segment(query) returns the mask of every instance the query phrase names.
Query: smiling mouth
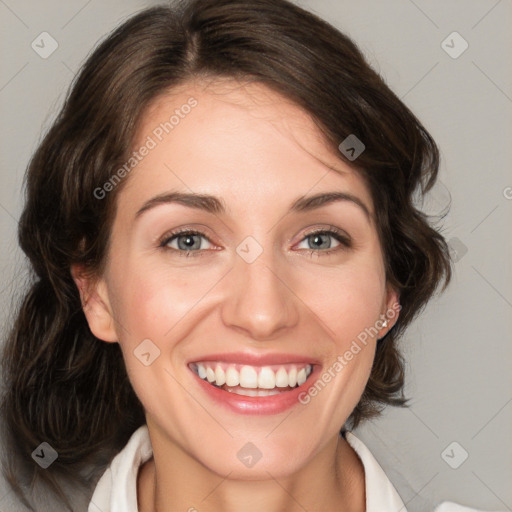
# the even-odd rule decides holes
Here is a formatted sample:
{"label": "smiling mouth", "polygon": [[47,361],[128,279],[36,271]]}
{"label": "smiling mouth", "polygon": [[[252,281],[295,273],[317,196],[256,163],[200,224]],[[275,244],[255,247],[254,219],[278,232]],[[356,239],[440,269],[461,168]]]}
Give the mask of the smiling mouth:
{"label": "smiling mouth", "polygon": [[228,363],[220,361],[201,361],[189,364],[189,368],[200,378],[216,388],[239,395],[257,397],[276,395],[290,391],[304,384],[313,371],[313,366],[309,364],[297,363],[261,366],[257,366]]}

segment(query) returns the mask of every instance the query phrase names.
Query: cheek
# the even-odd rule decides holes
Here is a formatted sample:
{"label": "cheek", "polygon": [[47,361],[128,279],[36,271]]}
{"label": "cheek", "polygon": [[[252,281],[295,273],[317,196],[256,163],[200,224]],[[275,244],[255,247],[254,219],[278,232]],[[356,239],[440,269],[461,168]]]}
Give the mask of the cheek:
{"label": "cheek", "polygon": [[133,269],[125,265],[126,274],[130,278],[122,280],[122,286],[117,288],[114,312],[125,329],[120,335],[134,343],[139,339],[150,338],[169,341],[173,337],[169,333],[179,324],[182,329],[182,321],[193,311],[194,307],[215,283],[218,278],[209,271],[188,270],[153,266],[145,269],[141,266]]}
{"label": "cheek", "polygon": [[301,279],[301,297],[307,297],[307,305],[315,314],[326,335],[324,368],[318,379],[302,398],[302,403],[313,408],[317,419],[327,425],[332,425],[336,428],[344,422],[359,400],[363,392],[370,374],[374,358],[377,333],[375,326],[382,312],[382,303],[385,293],[384,269],[376,258],[359,259],[334,269],[319,268],[313,272],[305,273]]}
{"label": "cheek", "polygon": [[[116,281],[113,305],[113,311],[119,325],[119,343],[122,350],[126,368],[131,384],[147,412],[158,416],[162,403],[168,403],[179,409],[172,392],[174,381],[173,360],[180,360],[180,346],[179,341],[185,337],[190,327],[188,320],[194,306],[210,287],[209,280],[193,278],[192,273],[188,275],[165,268],[153,266],[125,263],[122,271],[113,277]],[[144,353],[149,353],[149,365],[144,364]]]}
{"label": "cheek", "polygon": [[385,294],[385,283],[381,267],[373,262],[366,265],[355,264],[327,272],[323,269],[319,269],[315,272],[305,273],[300,282],[301,289],[300,296],[305,298],[306,303],[322,322],[335,343],[341,348],[361,333],[375,325],[381,313],[382,302]]}
{"label": "cheek", "polygon": [[328,274],[320,271],[303,279],[303,294],[309,296],[308,305],[319,320],[326,335],[324,366],[321,373],[300,398],[301,403],[310,409],[317,422],[333,433],[342,425],[359,401],[369,378],[374,358],[377,334],[375,330],[375,325],[381,313],[382,302],[385,292],[385,283],[380,265],[371,264],[348,266]]}

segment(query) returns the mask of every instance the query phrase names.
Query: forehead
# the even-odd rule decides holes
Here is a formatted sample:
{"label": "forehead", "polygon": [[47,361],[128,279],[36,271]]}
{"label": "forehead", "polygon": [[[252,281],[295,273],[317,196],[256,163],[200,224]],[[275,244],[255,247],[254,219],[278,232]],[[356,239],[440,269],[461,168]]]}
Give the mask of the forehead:
{"label": "forehead", "polygon": [[231,197],[246,197],[250,189],[253,207],[267,205],[270,200],[277,207],[276,196],[287,198],[328,190],[347,190],[358,195],[372,211],[371,196],[361,176],[342,160],[326,142],[322,133],[311,116],[287,98],[260,83],[243,83],[230,79],[217,79],[213,81],[198,80],[185,83],[154,100],[146,110],[140,121],[133,147],[135,151],[145,146],[150,147],[130,174],[126,189],[121,195],[131,205],[137,198],[173,189]]}

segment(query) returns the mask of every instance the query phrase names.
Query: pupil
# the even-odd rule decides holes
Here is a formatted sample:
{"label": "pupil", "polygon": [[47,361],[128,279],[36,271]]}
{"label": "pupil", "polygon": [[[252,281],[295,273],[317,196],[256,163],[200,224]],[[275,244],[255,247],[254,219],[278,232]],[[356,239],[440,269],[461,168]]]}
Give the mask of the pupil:
{"label": "pupil", "polygon": [[324,246],[322,247],[325,248],[329,248],[330,246],[330,244],[328,238],[326,237],[326,242],[323,245],[322,243],[322,237],[324,237],[326,235],[320,235],[316,234],[318,235],[313,235],[313,243],[316,247],[316,248]]}
{"label": "pupil", "polygon": [[[188,250],[192,248],[196,245],[196,240],[195,242],[194,238],[196,235],[183,235],[179,240],[178,244],[181,249],[183,249]],[[194,247],[197,248],[199,247]]]}

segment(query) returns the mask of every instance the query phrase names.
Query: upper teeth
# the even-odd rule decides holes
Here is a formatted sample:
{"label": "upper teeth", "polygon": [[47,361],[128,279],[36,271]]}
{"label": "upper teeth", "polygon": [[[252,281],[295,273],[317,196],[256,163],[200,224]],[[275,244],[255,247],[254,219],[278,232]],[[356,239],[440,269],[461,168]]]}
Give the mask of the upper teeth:
{"label": "upper teeth", "polygon": [[239,386],[245,388],[252,388],[273,389],[277,387],[282,388],[299,386],[303,384],[312,371],[312,365],[280,365],[259,367],[247,365],[240,365],[218,362],[199,362],[190,366],[201,378],[220,387],[225,384],[230,387]]}

